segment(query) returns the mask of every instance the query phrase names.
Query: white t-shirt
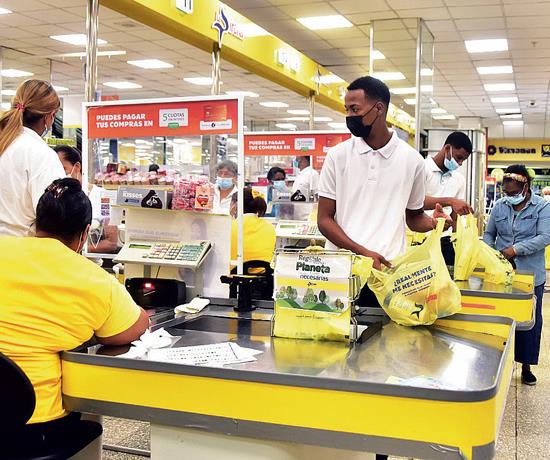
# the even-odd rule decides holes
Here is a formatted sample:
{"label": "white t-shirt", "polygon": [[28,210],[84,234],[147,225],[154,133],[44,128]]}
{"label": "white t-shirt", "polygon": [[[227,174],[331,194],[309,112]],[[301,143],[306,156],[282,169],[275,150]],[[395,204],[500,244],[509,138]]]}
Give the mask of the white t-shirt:
{"label": "white t-shirt", "polygon": [[[433,197],[451,197],[465,200],[466,196],[466,184],[464,176],[459,171],[454,171],[443,174],[443,173],[434,161],[432,157],[427,157],[424,162],[425,166],[426,182],[426,196]],[[453,208],[445,207],[444,210],[446,214],[450,216]],[[433,210],[429,211],[426,211],[429,215],[433,215]]]}
{"label": "white t-shirt", "polygon": [[0,236],[26,236],[34,234],[34,228],[30,228],[36,219],[36,208],[39,200],[48,186],[56,179],[65,177],[65,172],[56,152],[48,146],[38,134],[31,129],[24,127],[22,132],[8,147],[0,157]]}
{"label": "white t-shirt", "polygon": [[310,165],[299,172],[294,182],[292,189],[292,193],[294,193],[298,190],[305,194],[310,192],[317,193],[319,186],[319,173],[314,169]]}
{"label": "white t-shirt", "polygon": [[101,205],[102,193],[103,189],[99,187],[92,183],[92,186],[88,193],[88,197],[91,203],[92,209],[92,219],[102,219]]}
{"label": "white t-shirt", "polygon": [[[379,253],[389,260],[405,252],[406,247],[405,209],[416,210],[423,208],[425,193],[425,179],[424,164],[422,156],[393,132],[390,141],[383,147],[375,152],[363,139],[354,136],[330,149],[322,169],[319,186],[319,195],[336,201],[336,221],[349,238],[368,249]],[[326,248],[335,249],[335,245],[328,241]]]}
{"label": "white t-shirt", "polygon": [[213,206],[212,212],[218,214],[223,214],[230,215],[230,208],[232,196],[237,193],[237,188],[238,187],[234,186],[228,196],[223,199],[221,199],[220,191],[217,185],[214,189],[214,193]]}

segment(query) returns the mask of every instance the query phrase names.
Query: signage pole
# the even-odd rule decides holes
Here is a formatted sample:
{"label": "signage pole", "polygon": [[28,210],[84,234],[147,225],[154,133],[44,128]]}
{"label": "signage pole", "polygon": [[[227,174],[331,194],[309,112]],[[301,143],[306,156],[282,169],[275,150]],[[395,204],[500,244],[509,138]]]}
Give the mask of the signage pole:
{"label": "signage pole", "polygon": [[309,108],[309,129],[314,131],[315,127],[315,93],[311,92],[309,98],[308,96]]}
{"label": "signage pole", "polygon": [[[86,19],[86,53],[85,76],[85,102],[92,102],[96,100],[97,82],[97,47],[99,15],[99,0],[87,0]],[[96,164],[98,160],[95,155],[94,142],[82,139],[89,143],[85,147],[87,154],[87,160],[88,164],[84,171],[83,179],[85,183],[89,183],[85,180],[91,181]],[[88,120],[83,117],[82,122],[83,126]]]}
{"label": "signage pole", "polygon": [[[221,86],[221,50],[218,43],[214,43],[212,51],[212,74],[211,95],[219,95]],[[209,166],[210,176],[215,182],[215,173],[218,160],[218,144],[216,135],[212,135],[210,138],[210,157]]]}

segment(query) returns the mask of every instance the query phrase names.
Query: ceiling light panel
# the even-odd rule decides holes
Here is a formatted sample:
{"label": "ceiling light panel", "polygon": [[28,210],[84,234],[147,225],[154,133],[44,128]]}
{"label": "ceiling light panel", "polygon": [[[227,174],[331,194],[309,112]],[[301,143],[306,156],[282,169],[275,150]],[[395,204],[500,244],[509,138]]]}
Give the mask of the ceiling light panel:
{"label": "ceiling light panel", "polygon": [[143,60],[133,60],[127,61],[128,64],[139,67],[145,69],[154,69],[171,68],[175,67],[171,64],[158,59],[145,59]]}
{"label": "ceiling light panel", "polygon": [[432,118],[436,120],[454,120],[456,117],[454,115],[450,114],[441,114],[439,115],[433,115],[433,117]]}
{"label": "ceiling light panel", "polygon": [[289,109],[288,111],[287,109],[287,113],[294,115],[309,115],[309,110],[301,109]]}
{"label": "ceiling light panel", "polygon": [[342,15],[331,15],[327,16],[307,17],[297,18],[297,21],[306,27],[311,30],[321,30],[352,27],[354,25]]}
{"label": "ceiling light panel", "polygon": [[507,39],[482,39],[480,40],[466,40],[465,43],[466,48],[469,53],[478,53],[491,52],[508,51],[508,43]]}
{"label": "ceiling light panel", "polygon": [[274,101],[268,101],[266,102],[260,102],[260,105],[265,107],[272,108],[285,108],[290,106],[286,103]]}
{"label": "ceiling light panel", "polygon": [[520,113],[520,109],[516,107],[517,108],[497,108],[496,111],[499,114],[509,114]]}
{"label": "ceiling light panel", "polygon": [[491,102],[494,103],[511,103],[518,102],[518,97],[516,96],[507,96],[505,97],[495,97],[491,98]]}
{"label": "ceiling light panel", "polygon": [[[68,34],[64,35],[53,35],[49,37],[52,39],[73,45],[78,46],[86,46],[87,42],[87,38],[86,34]],[[107,41],[97,38],[97,44],[102,45],[107,44]]]}
{"label": "ceiling light panel", "polygon": [[510,64],[506,66],[485,66],[477,67],[477,72],[481,75],[490,75],[505,74],[509,74],[513,73],[513,68]]}
{"label": "ceiling light panel", "polygon": [[514,83],[488,83],[484,85],[484,87],[487,92],[496,92],[509,91],[513,91],[516,89]]}
{"label": "ceiling light panel", "polygon": [[105,82],[104,85],[110,87],[118,89],[135,89],[142,88],[142,85],[136,83],[125,81],[120,81],[116,82]]}
{"label": "ceiling light panel", "polygon": [[503,123],[501,124],[508,126],[523,126],[524,122],[523,120],[505,120],[501,122]]}
{"label": "ceiling light panel", "polygon": [[206,86],[212,85],[212,81],[213,81],[211,77],[186,77],[182,79],[187,82],[195,85]]}
{"label": "ceiling light panel", "polygon": [[297,127],[295,124],[291,123],[277,123],[275,126],[281,129],[296,129]]}
{"label": "ceiling light panel", "polygon": [[7,68],[9,69],[3,69],[0,73],[1,77],[14,78],[18,78],[31,76],[35,75],[31,72],[29,72],[11,68]]}
{"label": "ceiling light panel", "polygon": [[318,81],[322,84],[335,84],[342,83],[346,80],[344,80],[338,76],[333,74],[329,75],[324,75],[319,77]]}
{"label": "ceiling light panel", "polygon": [[404,101],[406,104],[411,105],[416,105],[416,98],[405,98]]}
{"label": "ceiling light panel", "polygon": [[6,8],[0,8],[0,15],[8,14],[12,13],[12,11]]}
{"label": "ceiling light panel", "polygon": [[516,113],[518,114],[514,114],[500,115],[501,120],[502,119],[517,119],[522,118],[522,114],[520,113]]}
{"label": "ceiling light panel", "polygon": [[406,78],[404,74],[400,72],[377,72],[372,75],[373,77],[383,81],[392,81],[403,80]]}
{"label": "ceiling light panel", "polygon": [[381,52],[377,50],[373,50],[372,55],[373,56],[371,56],[373,60],[382,60],[386,59],[385,55]]}
{"label": "ceiling light panel", "polygon": [[242,96],[255,98],[259,97],[259,94],[254,92],[248,91],[226,91],[226,94],[230,96]]}

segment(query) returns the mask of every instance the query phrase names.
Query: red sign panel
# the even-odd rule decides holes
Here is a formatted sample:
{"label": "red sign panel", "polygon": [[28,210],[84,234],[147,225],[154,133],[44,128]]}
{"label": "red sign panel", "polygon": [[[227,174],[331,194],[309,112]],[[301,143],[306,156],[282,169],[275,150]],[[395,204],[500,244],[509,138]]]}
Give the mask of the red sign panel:
{"label": "red sign panel", "polygon": [[276,155],[309,155],[314,156],[315,163],[315,156],[325,156],[329,148],[334,146],[351,137],[350,133],[330,133],[295,133],[257,134],[245,133],[244,138],[245,144],[244,149],[245,155],[267,156]]}
{"label": "red sign panel", "polygon": [[92,106],[88,108],[88,138],[114,138],[160,136],[174,136],[196,134],[236,134],[238,130],[238,100],[220,100],[158,103],[147,103],[120,105]]}

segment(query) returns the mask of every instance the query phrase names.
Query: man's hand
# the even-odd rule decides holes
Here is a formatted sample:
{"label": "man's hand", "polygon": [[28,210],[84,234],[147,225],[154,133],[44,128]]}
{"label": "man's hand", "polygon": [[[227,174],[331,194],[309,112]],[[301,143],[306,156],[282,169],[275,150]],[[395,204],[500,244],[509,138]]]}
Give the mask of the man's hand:
{"label": "man's hand", "polygon": [[516,256],[516,252],[513,246],[504,249],[500,251],[505,258],[509,260],[515,257]]}
{"label": "man's hand", "polygon": [[459,215],[462,215],[473,214],[473,210],[468,203],[460,199],[455,198],[450,202],[451,206],[453,212]]}
{"label": "man's hand", "polygon": [[447,230],[453,223],[453,222],[452,218],[445,213],[442,207],[439,203],[437,203],[432,217],[433,221],[433,228],[434,230],[437,226],[437,218],[441,218],[445,219],[445,224],[444,229]]}
{"label": "man's hand", "polygon": [[373,264],[373,268],[380,270],[382,265],[384,265],[390,268],[392,267],[391,263],[388,261],[381,255],[373,251],[371,251],[365,248],[363,248],[357,253],[360,255],[371,258],[374,260]]}

